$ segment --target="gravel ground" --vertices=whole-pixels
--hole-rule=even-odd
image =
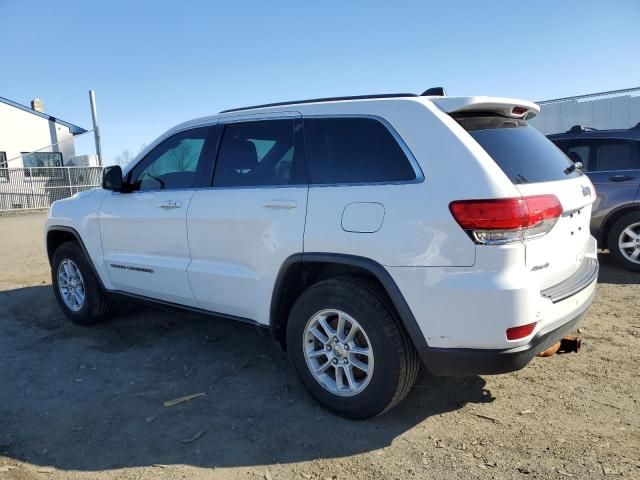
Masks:
[[[347,421],[325,412],[311,399],[276,346],[249,327],[140,306],[122,305],[120,314],[110,323],[87,329],[70,324],[55,305],[42,238],[43,213],[0,217],[0,479],[176,479],[348,479],[467,478],[492,479],[640,478],[640,387],[638,381],[640,341],[640,275],[621,270],[603,253],[597,298],[583,325],[583,350],[578,354],[557,355],[546,359],[537,358],[522,371],[507,375],[460,378],[433,378],[423,372],[410,396],[387,415],[363,422]],[[168,399],[204,392],[204,396],[169,408],[162,405]]]

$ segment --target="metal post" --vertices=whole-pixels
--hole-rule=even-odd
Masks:
[[[35,205],[35,191],[33,181],[33,172],[32,168],[29,168],[29,173],[31,189],[32,196],[31,207],[33,208]]]
[[[99,129],[98,125],[97,116],[95,96],[95,92],[91,89],[89,92],[94,133],[95,145],[96,154],[98,158],[98,165],[102,167],[102,160],[100,138]]]
[[[70,173],[70,167],[65,167],[67,168],[68,184],[69,182],[70,195],[68,196],[73,196],[73,191],[71,178]]]

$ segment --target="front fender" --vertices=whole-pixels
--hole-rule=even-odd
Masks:
[[[92,264],[99,279],[106,289],[111,289],[112,286],[104,265],[101,241],[99,218],[98,216],[102,202],[109,191],[99,189],[81,193],[69,198],[57,201],[52,204],[49,210],[44,229],[45,247],[49,236],[52,231],[67,231],[75,236],[83,248],[88,258]]]

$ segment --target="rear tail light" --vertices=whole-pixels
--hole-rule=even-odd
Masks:
[[[486,244],[501,244],[515,242],[542,236],[551,230],[563,212],[561,204],[555,195],[540,195],[515,198],[453,201],[449,206],[451,213],[459,225],[468,232],[477,243]]]
[[[536,325],[536,321],[532,323],[516,327],[512,327],[506,330],[506,336],[508,340],[516,340],[524,338],[530,335],[533,331]]]

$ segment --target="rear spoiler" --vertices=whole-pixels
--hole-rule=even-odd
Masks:
[[[435,104],[440,109],[449,114],[465,112],[487,112],[494,113],[508,117],[525,119],[530,119],[537,115],[540,111],[540,107],[535,103],[523,100],[499,97],[477,96],[471,97],[430,97],[429,100]]]

